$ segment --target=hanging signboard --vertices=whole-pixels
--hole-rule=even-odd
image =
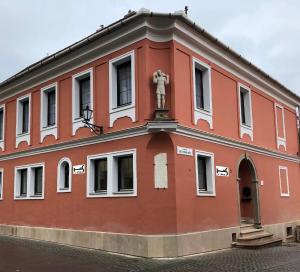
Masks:
[[[85,172],[85,165],[83,164],[81,165],[79,165],[73,166],[73,174],[84,174]]]
[[[229,167],[220,166],[216,166],[216,176],[223,176],[228,177],[229,175]]]

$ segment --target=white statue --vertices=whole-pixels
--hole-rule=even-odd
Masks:
[[[157,86],[156,92],[157,98],[157,105],[158,109],[164,109],[165,107],[165,85],[168,85],[169,83],[169,75],[164,74],[161,70],[157,70],[153,75],[153,83],[158,85]]]

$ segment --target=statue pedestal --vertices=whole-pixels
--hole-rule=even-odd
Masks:
[[[169,110],[167,109],[156,109],[154,113],[154,119],[157,121],[161,121],[168,120],[170,119],[168,114],[169,112]]]

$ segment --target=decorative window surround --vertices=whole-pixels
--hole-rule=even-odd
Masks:
[[[65,157],[60,160],[57,167],[57,192],[60,193],[71,192],[72,188],[72,163],[70,159]],[[63,168],[65,163],[68,163],[69,165],[69,187],[67,188],[65,188],[64,183],[64,173],[65,169]]]
[[[53,135],[57,140],[57,125],[58,115],[57,117],[58,109],[58,86],[57,82],[56,82],[41,89],[41,108],[40,129],[40,142],[43,142],[43,140],[46,136],[51,135]],[[55,89],[55,124],[51,126],[47,126],[48,102],[47,92],[51,91]]]
[[[286,137],[285,122],[284,111],[284,107],[276,103],[274,103],[275,118],[276,130],[276,137],[277,149],[279,149],[281,145],[282,146],[283,146],[286,151]],[[281,109],[282,113],[282,120],[283,137],[279,137],[279,133],[278,122],[280,122],[279,118],[277,114],[277,108]]]
[[[88,69],[72,76],[72,135],[75,135],[76,131],[80,128],[85,126],[82,122],[82,118],[80,117],[79,102],[79,80],[89,76],[90,80],[90,109],[93,110],[93,81],[93,68]],[[92,117],[89,123],[93,123],[93,115]]]
[[[103,154],[91,155],[87,157],[87,198],[104,197],[133,197],[137,196],[137,178],[136,155],[136,148],[131,150],[121,151]],[[126,156],[131,154],[133,158],[133,191],[118,191],[118,167],[117,158]],[[107,159],[107,191],[95,192],[94,187],[94,165],[93,161],[99,159]]]
[[[289,189],[288,171],[288,168],[284,166],[279,166],[279,179],[280,191],[281,197],[288,197],[290,196]],[[283,182],[281,178],[281,173],[284,172],[285,172],[286,182],[286,186],[287,192],[283,192],[282,183]]]
[[[212,99],[211,78],[211,67],[207,64],[195,58],[193,58],[193,78],[194,100],[194,124],[196,125],[199,119],[205,120],[209,123],[210,129],[213,129],[213,118]],[[196,87],[196,72],[195,74],[196,69],[198,69],[202,71],[203,86],[203,99],[204,105],[203,109],[199,108],[197,108]]]
[[[111,128],[116,120],[122,117],[129,117],[134,123],[136,119],[135,113],[136,109],[135,108],[135,60],[134,51],[130,51],[130,52],[113,59],[109,61],[109,102],[110,124]],[[129,105],[117,107],[117,66],[129,60],[131,61],[131,92],[132,101]]]
[[[196,194],[199,196],[216,196],[215,185],[215,177],[214,154],[209,152],[197,150],[195,150],[195,159],[196,179]],[[204,157],[206,165],[207,188],[206,192],[199,189],[198,176],[198,157]]]
[[[240,138],[242,139],[244,134],[246,134],[250,136],[252,142],[253,140],[253,127],[252,108],[251,89],[240,83],[238,83],[238,96],[239,110],[239,114]],[[244,105],[245,119],[245,124],[243,124],[242,119],[241,99],[241,93],[242,91],[245,95]]]
[[[45,183],[45,163],[36,163],[38,164],[34,164],[19,166],[15,167],[14,188],[14,200],[18,200],[39,199],[44,199]],[[34,190],[34,181],[35,183],[34,177],[35,179],[34,169],[40,167],[42,167],[42,193],[37,195],[35,195]],[[28,170],[27,171],[27,191],[26,195],[21,195],[20,190],[20,185],[21,179],[20,174],[20,170],[24,169]]]
[[[4,169],[2,168],[0,168],[0,200],[3,200],[3,188],[4,174]]]
[[[31,94],[29,94],[18,98],[17,100],[17,104],[16,123],[16,149],[18,146],[20,142],[24,141],[28,143],[29,146],[30,144],[30,139],[31,119]],[[26,100],[27,98],[29,102],[29,108],[28,127],[28,132],[24,133],[22,133],[22,102]]]
[[[0,147],[2,150],[3,152],[5,148],[5,118],[6,114],[5,109],[5,104],[4,104],[0,106],[0,110],[4,111],[3,112],[2,129],[2,133],[1,137],[2,136],[0,140]]]

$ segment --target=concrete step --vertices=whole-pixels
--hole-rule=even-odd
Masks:
[[[248,241],[258,240],[266,238],[270,238],[274,235],[271,233],[270,233],[263,231],[265,232],[255,233],[255,234],[242,237],[242,236],[238,238],[238,240],[239,242]]]
[[[250,229],[254,229],[254,224],[242,224],[240,227],[241,230]]]
[[[257,229],[255,228],[247,228],[245,229],[241,229],[240,233],[240,237],[244,237],[251,236],[257,234],[263,233],[264,231],[264,229],[262,228]]]
[[[238,248],[242,248],[255,249],[265,247],[277,246],[282,244],[282,240],[283,239],[279,238],[271,237],[273,238],[261,239],[257,240],[253,240],[249,243],[250,242],[238,242],[232,243],[233,246]]]

